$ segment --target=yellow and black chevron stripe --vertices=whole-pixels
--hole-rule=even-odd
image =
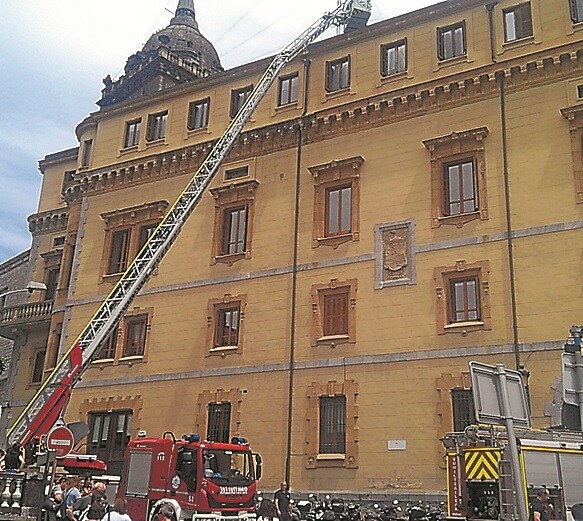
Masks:
[[[501,456],[499,451],[491,449],[486,450],[469,450],[464,452],[465,462],[466,478],[469,480],[478,480],[482,481],[487,480],[498,480],[499,476],[498,465]]]

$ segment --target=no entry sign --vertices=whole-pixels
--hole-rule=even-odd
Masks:
[[[46,444],[49,450],[54,450],[57,457],[63,457],[68,455],[74,447],[74,437],[70,429],[63,426],[54,428],[48,435]]]

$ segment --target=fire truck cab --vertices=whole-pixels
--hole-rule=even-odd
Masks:
[[[446,448],[448,512],[449,516],[475,520],[490,520],[509,521],[516,518],[516,508],[513,480],[505,430],[496,428],[471,426],[462,433],[450,433],[441,440]],[[583,502],[583,440],[580,433],[570,432],[538,431],[524,429],[516,431],[525,492],[529,505],[541,488],[549,489],[552,512],[548,513],[551,520],[571,520],[570,507]]]
[[[227,517],[232,521],[254,518],[256,482],[261,476],[261,458],[259,454],[253,454],[246,439],[238,437],[231,438],[231,443],[201,441],[198,434],[185,435],[178,441],[172,433],[165,433],[162,438],[144,438],[130,441],[126,449],[125,461],[117,496],[125,498],[129,515],[136,520],[156,520],[162,506],[172,507],[175,521],[190,519],[221,519]]]

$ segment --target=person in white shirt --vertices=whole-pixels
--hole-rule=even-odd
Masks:
[[[101,521],[132,521],[130,516],[127,514],[126,503],[125,499],[121,498],[116,498],[112,509],[106,513],[103,517]]]

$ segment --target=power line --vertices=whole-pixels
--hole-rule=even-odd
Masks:
[[[237,20],[217,39],[216,39],[214,43],[216,44],[237,25],[253,10],[264,0],[258,0],[254,5]]]

